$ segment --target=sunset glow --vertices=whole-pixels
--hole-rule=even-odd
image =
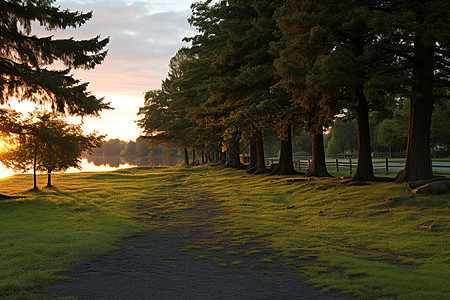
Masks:
[[[108,0],[90,1],[58,0],[54,6],[87,12],[93,10],[93,18],[79,28],[52,32],[56,38],[74,37],[76,39],[88,38],[99,34],[103,37],[110,36],[110,42],[107,47],[109,51],[104,62],[92,70],[74,70],[75,77],[89,83],[89,88],[96,97],[105,97],[105,102],[110,102],[114,110],[100,112],[100,118],[88,118],[72,120],[77,123],[83,122],[85,132],[91,132],[96,129],[102,134],[108,134],[108,139],[118,138],[126,141],[135,139],[140,135],[140,131],[135,124],[139,107],[144,105],[144,93],[149,90],[157,88],[168,72],[168,62],[180,47],[187,44],[181,42],[183,37],[195,35],[195,30],[188,24],[187,20],[191,14],[190,5],[196,1],[190,0],[178,0],[141,2],[129,0],[122,0],[112,1]],[[42,35],[50,34],[38,28],[35,34]]]

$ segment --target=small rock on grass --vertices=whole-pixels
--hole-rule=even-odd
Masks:
[[[430,181],[430,182],[416,188],[412,189],[411,193],[413,194],[426,193],[440,194],[448,192],[450,188],[450,180],[433,180],[435,181]]]
[[[447,184],[447,181],[443,180],[438,180],[440,181],[433,181],[429,183],[430,189],[431,187],[431,192],[437,194],[445,193],[449,190],[450,186],[450,182],[449,180]]]

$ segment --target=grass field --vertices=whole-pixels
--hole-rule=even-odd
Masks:
[[[105,173],[84,173],[56,175],[54,181],[55,187],[35,193],[26,191],[32,186],[32,177],[28,175],[17,175],[0,181],[0,193],[24,197],[12,200],[0,200],[0,298],[36,298],[29,289],[50,282],[68,280],[64,272],[82,261],[112,251],[118,240],[133,233],[158,226],[157,218],[141,216],[139,207],[143,205],[152,209],[153,213],[178,211],[195,206],[199,199],[206,196],[219,204],[226,213],[217,218],[215,223],[217,235],[226,236],[238,244],[257,240],[274,249],[278,255],[286,257],[288,262],[297,266],[309,284],[325,290],[335,289],[362,299],[450,299],[449,200],[449,195],[424,195],[388,202],[391,197],[403,197],[411,195],[405,186],[388,183],[372,183],[360,186],[351,186],[336,178],[310,180],[283,176],[253,176],[240,171],[207,167],[178,169],[134,168]],[[438,225],[429,230],[421,227]],[[42,176],[38,180],[43,184],[46,178]]]

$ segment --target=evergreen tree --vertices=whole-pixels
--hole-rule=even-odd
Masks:
[[[433,110],[436,103],[440,101],[446,102],[449,98],[448,91],[450,84],[450,54],[448,49],[450,41],[450,26],[448,21],[450,17],[450,8],[448,1],[442,0],[412,1],[380,1],[371,9],[376,13],[373,24],[379,35],[385,35],[384,43],[380,43],[379,48],[396,56],[398,60],[402,61],[407,72],[405,76],[407,95],[411,100],[409,117],[406,164],[405,168],[397,180],[396,183],[432,178],[432,171],[430,153],[430,134]]]
[[[81,26],[92,17],[92,12],[87,13],[73,12],[52,6],[53,0],[0,0],[0,103],[4,104],[15,98],[40,103],[50,103],[55,110],[73,115],[96,115],[103,109],[109,108],[108,104],[90,94],[87,88],[87,83],[82,83],[69,74],[72,68],[92,69],[103,61],[107,53],[104,49],[110,39],[102,39],[98,36],[88,40],[60,39],[55,39],[51,36],[39,37],[32,35],[32,23],[37,23],[49,31],[58,29],[75,28]],[[65,67],[61,70],[53,70],[46,67],[55,63],[60,63]]]
[[[178,88],[182,101],[188,108],[187,118],[197,124],[197,130],[196,147],[205,149],[209,152],[214,152],[216,157],[220,156],[222,161],[226,161],[227,157],[233,161],[230,165],[240,167],[238,144],[240,137],[232,142],[225,140],[229,137],[237,137],[237,135],[230,135],[223,123],[223,116],[228,115],[229,111],[219,105],[219,97],[210,97],[219,91],[217,83],[224,74],[218,72],[217,64],[218,58],[223,52],[226,40],[224,37],[226,34],[220,24],[227,9],[225,0],[215,4],[211,4],[212,1],[195,2],[191,7],[193,12],[188,22],[198,30],[199,34],[183,39],[193,45],[189,48],[184,50],[190,58],[183,63],[183,76],[175,82]],[[228,157],[224,151],[228,152]]]
[[[379,40],[371,26],[371,19],[367,17],[370,13],[368,9],[373,1],[333,1],[325,0],[315,1],[305,0],[303,1],[289,1],[285,8],[286,14],[295,14],[299,12],[305,20],[292,28],[300,27],[299,31],[307,33],[313,41],[312,46],[316,45],[316,41],[325,46],[319,49],[319,54],[305,56],[310,65],[306,65],[308,90],[313,90],[312,95],[325,100],[330,104],[321,103],[322,108],[330,107],[329,112],[333,111],[336,106],[350,116],[356,117],[358,136],[358,165],[352,180],[375,180],[372,164],[369,119],[369,110],[378,106],[383,106],[386,100],[393,99],[384,91],[398,82],[391,82],[388,74],[397,70],[398,63],[392,54],[377,47]],[[311,51],[315,47],[310,47]],[[312,58],[311,62],[308,57]]]
[[[317,92],[316,88],[308,83],[308,76],[320,55],[327,55],[330,51],[330,46],[324,30],[319,26],[311,26],[311,11],[307,11],[303,6],[312,4],[306,1],[286,1],[277,11],[275,17],[281,36],[280,41],[272,45],[272,50],[278,57],[274,63],[281,79],[274,88],[282,88],[290,95],[298,113],[299,120],[312,136],[312,163],[306,176],[330,176],[326,169],[325,154],[323,143],[323,129],[328,127],[338,110],[332,99],[325,94]]]
[[[289,140],[290,130],[288,130],[293,119],[290,114],[289,106],[289,102],[285,96],[271,93],[270,88],[275,82],[275,70],[273,64],[274,56],[269,53],[270,43],[277,39],[274,35],[275,25],[272,16],[276,7],[275,1],[262,1],[252,2],[237,0],[233,1],[223,1],[206,13],[212,15],[211,20],[220,20],[216,22],[217,33],[214,37],[215,41],[220,37],[219,43],[211,43],[211,40],[202,39],[203,44],[196,44],[197,48],[209,49],[208,54],[210,67],[213,71],[214,76],[203,81],[208,87],[207,92],[208,98],[199,105],[195,115],[196,120],[207,120],[209,124],[214,123],[223,127],[223,135],[228,155],[228,166],[240,167],[239,156],[239,140],[244,138],[251,141],[251,166],[247,172],[261,173],[266,172],[265,168],[264,151],[262,139],[262,131],[272,128],[278,129],[283,148],[289,148],[289,151],[282,151],[279,166],[285,166],[282,171],[289,175],[294,173],[291,155],[284,153],[292,153],[292,146]],[[202,26],[209,24],[196,22]],[[208,32],[201,28],[199,32]]]
[[[143,116],[136,122],[143,130],[146,138],[157,143],[165,143],[184,149],[185,159],[188,163],[187,152],[188,147],[194,149],[198,147],[197,138],[200,133],[197,125],[188,119],[189,100],[184,94],[179,91],[183,88],[179,85],[183,82],[178,80],[183,76],[183,64],[188,58],[183,48],[171,59],[169,66],[170,71],[167,78],[162,82],[161,89],[147,92],[145,96],[145,106],[140,108],[138,115]],[[195,154],[192,159],[196,159]]]

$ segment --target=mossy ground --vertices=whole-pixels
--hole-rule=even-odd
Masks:
[[[239,250],[239,246],[257,242],[274,249],[276,253],[301,270],[308,283],[326,290],[335,289],[362,299],[392,298],[405,299],[448,299],[450,295],[449,256],[449,195],[423,195],[396,201],[387,201],[391,197],[410,196],[405,186],[389,183],[371,183],[360,186],[345,185],[339,178],[307,179],[292,182],[285,176],[249,175],[242,171],[204,167],[190,168],[136,168],[104,173],[63,174],[54,176],[55,187],[36,192],[27,192],[33,179],[28,175],[18,175],[0,181],[0,193],[24,197],[11,200],[0,200],[0,297],[24,297],[26,290],[50,282],[67,279],[64,272],[82,261],[111,251],[121,238],[146,229],[157,228],[165,216],[175,213],[181,216],[186,209],[193,209],[198,202],[206,198],[218,205],[220,214],[214,216],[213,230],[228,242],[212,241],[179,247],[187,251],[204,251],[197,257],[204,259],[223,253],[218,264],[229,267],[245,265],[245,257],[259,254],[259,249]],[[440,225],[430,230],[420,229],[420,225]],[[177,217],[174,226],[190,220]],[[267,266],[276,257],[271,256],[264,259]],[[45,183],[45,175],[38,179]]]

